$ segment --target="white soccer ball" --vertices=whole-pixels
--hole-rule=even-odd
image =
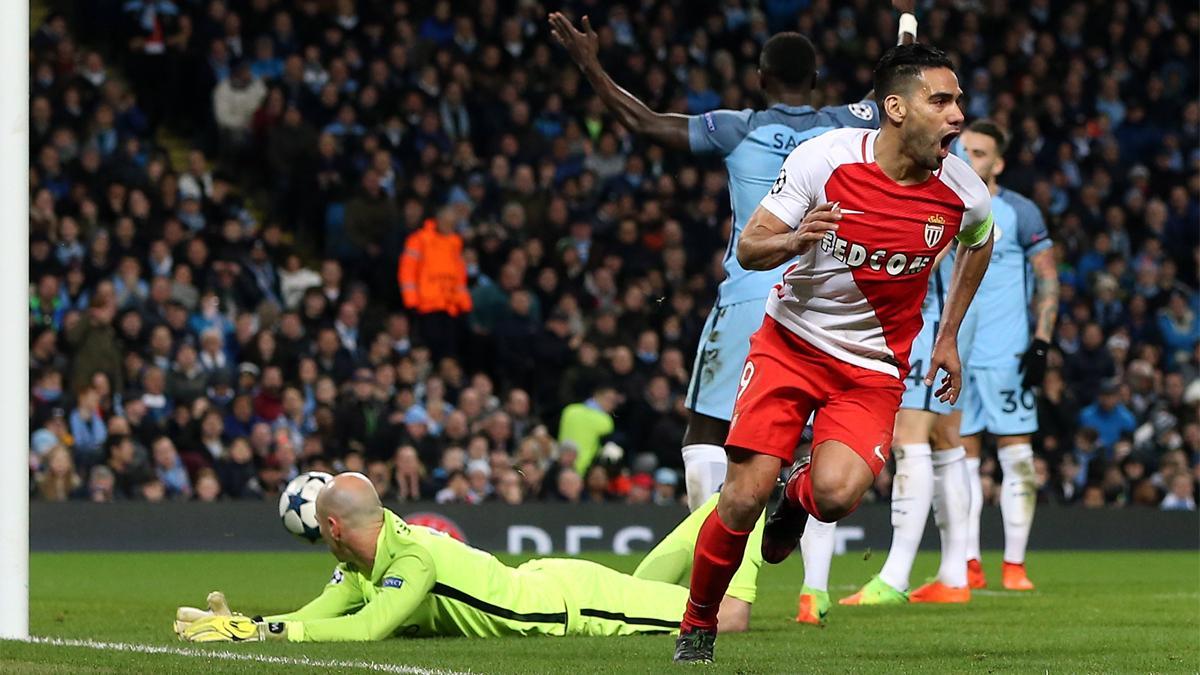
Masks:
[[[316,514],[316,500],[320,490],[334,477],[328,473],[312,471],[302,474],[291,480],[281,495],[279,503],[279,514],[285,528],[293,534],[311,543],[315,543],[321,539]]]

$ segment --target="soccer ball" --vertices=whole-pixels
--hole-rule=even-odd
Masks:
[[[279,503],[279,514],[285,528],[293,534],[311,543],[315,543],[321,538],[316,513],[316,500],[320,490],[334,477],[328,473],[312,471],[302,474],[291,480],[281,495]]]

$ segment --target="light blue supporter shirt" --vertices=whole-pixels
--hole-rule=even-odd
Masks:
[[[876,129],[879,125],[878,109],[874,101],[863,101],[853,104],[815,109],[808,105],[796,107],[778,104],[765,110],[716,110],[689,117],[689,142],[692,152],[699,154],[718,154],[724,156],[728,177],[728,187],[733,215],[732,228],[723,263],[726,275],[718,290],[717,307],[755,300],[765,300],[773,286],[778,283],[791,260],[772,270],[750,271],[743,269],[736,260],[736,249],[739,236],[752,214],[775,181],[786,157],[796,146],[829,130],[846,127]]]

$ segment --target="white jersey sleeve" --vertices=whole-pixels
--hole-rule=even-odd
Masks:
[[[828,134],[803,144],[790,152],[770,190],[760,203],[762,207],[786,223],[791,229],[796,229],[809,211],[820,203],[824,180],[828,175],[828,169],[823,159],[823,142]]]
[[[952,153],[943,162],[943,166],[939,176],[942,181],[954,191],[963,202],[964,210],[957,240],[970,248],[977,248],[985,244],[992,234],[993,220],[991,210],[991,195],[987,186],[974,171],[967,162]]]

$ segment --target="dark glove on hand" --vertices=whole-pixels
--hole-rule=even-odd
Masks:
[[[1022,357],[1019,365],[1018,372],[1023,374],[1022,386],[1027,389],[1039,386],[1043,383],[1047,366],[1047,357],[1050,346],[1048,342],[1035,338],[1031,342],[1028,348]]]

